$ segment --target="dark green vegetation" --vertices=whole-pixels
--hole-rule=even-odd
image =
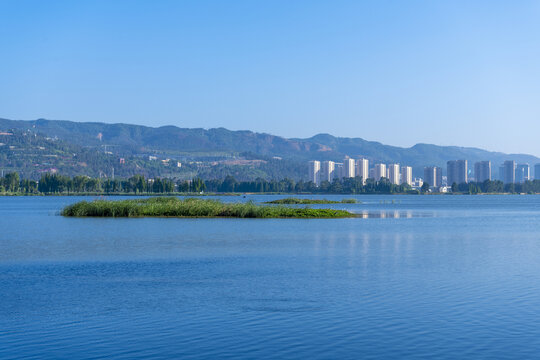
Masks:
[[[155,198],[115,201],[99,200],[90,202],[84,201],[68,206],[62,212],[62,216],[87,217],[224,217],[247,218],[333,218],[354,217],[355,215],[343,210],[299,208],[278,207],[257,205],[253,203],[225,203],[215,200],[189,198],[182,200],[175,197],[159,197]]]
[[[483,182],[474,182],[458,184],[452,184],[452,192],[458,194],[470,194],[493,193],[519,193],[536,194],[540,193],[540,180],[525,181],[524,183],[509,183],[505,184],[501,181],[497,180],[490,181],[489,179]]]
[[[290,205],[297,204],[301,205],[316,204],[338,204],[342,203],[343,204],[347,203],[348,204],[353,204],[358,202],[354,199],[344,199],[340,201],[335,201],[324,199],[309,199],[289,198],[281,199],[265,202],[268,204],[285,204]]]
[[[86,176],[78,176],[70,177],[57,174],[44,173],[38,181],[23,179],[15,172],[8,172],[4,177],[0,177],[0,194],[7,195],[72,195],[77,194],[86,195],[90,194],[117,195],[143,195],[180,193],[184,194],[219,193],[254,193],[327,194],[412,194],[427,193],[429,189],[429,184],[425,183],[421,191],[414,190],[405,185],[394,185],[384,178],[377,182],[369,178],[363,186],[361,178],[347,178],[331,182],[323,182],[320,187],[315,187],[314,183],[288,179],[268,181],[261,179],[254,181],[236,181],[231,175],[222,180],[203,180],[197,177],[190,180],[175,180],[157,177],[153,179],[148,179],[141,175],[136,175],[126,179],[91,178]],[[519,184],[504,184],[499,181],[487,181],[482,183],[454,184],[452,188],[454,194],[503,193],[540,193],[540,179]]]
[[[495,167],[505,160],[513,159],[520,163],[534,164],[540,162],[538,158],[529,155],[515,154],[509,155],[472,148],[440,146],[425,144],[418,144],[410,148],[400,148],[358,138],[340,138],[323,133],[307,139],[290,139],[247,131],[230,131],[224,128],[212,129],[190,129],[167,126],[156,128],[125,124],[83,123],[50,120],[18,121],[0,119],[0,132],[14,130],[45,136],[81,150],[74,151],[78,160],[79,156],[91,158],[90,153],[100,153],[106,157],[95,156],[95,161],[79,161],[69,162],[70,154],[61,166],[51,165],[58,168],[58,172],[67,175],[86,175],[97,177],[100,171],[104,176],[111,177],[113,165],[117,176],[127,177],[137,174],[153,177],[175,177],[181,179],[189,179],[197,176],[206,179],[222,179],[229,175],[243,181],[253,181],[259,178],[267,180],[289,178],[297,181],[307,176],[307,161],[312,159],[341,161],[346,154],[352,157],[366,157],[375,162],[394,162],[413,166],[413,176],[422,176],[424,166],[431,165],[446,167],[446,161],[452,159],[468,159],[470,165],[476,161],[490,160]],[[40,176],[29,175],[30,167],[26,168],[18,154],[6,151],[7,158],[0,160],[0,166],[9,171],[19,171],[26,178],[37,180]],[[55,155],[48,151],[43,151],[35,169],[42,170],[47,168],[45,155]],[[118,162],[119,156],[125,158],[126,170]],[[182,161],[182,168],[175,168],[174,161]],[[0,136],[0,143],[6,143],[6,136]],[[168,165],[160,162],[168,158],[172,160]],[[150,155],[158,157],[153,161],[148,161]],[[76,164],[85,162],[87,167]],[[89,153],[81,155],[82,150]],[[130,170],[131,166],[139,172]]]
[[[417,193],[405,185],[394,185],[384,178],[377,182],[369,178],[363,186],[361,178],[347,178],[331,182],[323,182],[320,187],[316,187],[313,183],[301,181],[297,182],[291,179],[267,181],[263,179],[258,179],[254,181],[237,181],[231,175],[222,180],[203,180],[199,177],[189,180],[174,180],[166,178],[160,178],[148,179],[141,175],[136,175],[127,179],[93,178],[82,176],[67,177],[63,175],[46,173],[41,175],[39,182],[32,180],[20,180],[18,173],[8,173],[0,182],[0,193],[33,194],[58,195],[84,194],[161,194],[178,192],[183,193],[199,193],[204,192],[217,193],[290,193],[377,194]]]

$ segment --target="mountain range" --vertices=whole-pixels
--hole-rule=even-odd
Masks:
[[[309,138],[286,138],[269,134],[246,131],[233,131],[222,128],[207,129],[199,128],[182,128],[174,126],[152,127],[120,123],[112,124],[96,122],[77,122],[61,120],[16,120],[0,119],[0,132],[17,130],[35,133],[53,140],[88,150],[125,157],[145,158],[151,156],[162,159],[171,159],[188,163],[207,163],[222,165],[257,167],[263,162],[279,160],[288,162],[287,168],[298,168],[290,174],[277,172],[271,175],[264,172],[255,172],[247,177],[287,176],[299,179],[307,170],[307,160],[326,160],[341,161],[347,156],[354,158],[366,157],[372,162],[396,163],[412,166],[414,176],[422,176],[424,166],[439,166],[445,169],[447,160],[464,159],[469,160],[469,169],[473,168],[474,162],[488,160],[492,162],[492,167],[495,178],[498,166],[505,160],[514,160],[519,163],[535,164],[540,162],[536,156],[524,154],[508,154],[483,150],[478,148],[424,144],[417,144],[409,148],[397,147],[358,138],[337,137],[327,134],[319,134]],[[190,168],[190,177],[198,172],[197,168]],[[207,176],[212,173],[207,170]]]

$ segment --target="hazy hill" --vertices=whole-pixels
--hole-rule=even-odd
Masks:
[[[38,132],[36,126],[29,128],[0,128],[0,170],[4,173],[18,171],[24,178],[39,179],[43,173],[57,173],[70,176],[79,175],[109,178],[115,176],[123,179],[139,173],[149,178],[164,177],[179,179],[188,179],[198,176],[208,179],[223,179],[229,174],[240,180],[254,180],[258,178],[271,179],[280,179],[287,177],[297,180],[304,178],[307,172],[307,162],[293,161],[285,159],[275,159],[251,153],[245,153],[233,155],[225,152],[188,153],[188,157],[205,161],[184,161],[178,167],[178,161],[159,150],[153,150],[147,155],[127,151],[125,146],[100,146],[84,146],[62,139],[56,135],[51,137]],[[65,134],[61,136],[70,138]]]
[[[193,129],[168,126],[155,128],[145,126],[125,124],[86,123],[42,119],[30,121],[0,119],[0,130],[15,129],[25,130],[29,129],[78,146],[99,148],[103,145],[113,145],[114,153],[137,156],[143,154],[158,153],[179,158],[201,159],[210,157],[225,158],[247,152],[256,157],[279,157],[299,163],[315,159],[341,161],[345,156],[358,157],[364,156],[375,162],[379,161],[387,163],[395,162],[413,166],[415,176],[422,176],[423,167],[429,165],[441,166],[445,171],[446,161],[454,159],[468,159],[470,169],[476,161],[491,160],[493,172],[496,176],[498,167],[504,160],[513,159],[520,163],[528,163],[532,165],[540,162],[539,157],[523,154],[507,154],[474,148],[441,146],[426,144],[418,144],[409,148],[396,147],[358,138],[341,138],[326,134],[321,134],[305,139],[288,139],[274,135],[244,131],[231,131],[223,128],[211,129]]]
[[[140,157],[130,156],[123,158],[120,162],[120,157],[108,152],[101,151],[95,148],[81,146],[61,140],[50,138],[29,130],[12,129],[8,131],[0,131],[0,169],[4,172],[17,171],[25,178],[39,179],[42,173],[49,172],[53,173],[57,172],[64,175],[85,175],[93,177],[110,177],[114,174],[119,177],[129,177],[135,174],[142,174],[150,177],[175,175],[178,171],[173,166],[162,166],[161,162],[151,161]],[[190,171],[188,166],[184,171]]]
[[[80,123],[68,121],[47,120],[41,119],[33,121],[16,121],[0,119],[0,129],[32,129],[50,137],[56,137],[83,146],[99,146],[104,144],[121,145],[127,150],[135,152],[142,152],[154,150],[184,152],[213,152],[217,151],[230,152],[250,152],[263,155],[280,155],[297,156],[319,150],[321,146],[310,142],[290,140],[276,136],[245,131],[232,131],[222,128],[205,130],[201,128],[193,129],[165,126],[156,128],[137,125],[124,124]]]

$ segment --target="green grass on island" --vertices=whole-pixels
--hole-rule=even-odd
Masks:
[[[300,208],[293,208],[282,206],[270,206],[258,205],[251,202],[245,203],[226,203],[216,200],[193,198],[181,199],[174,197],[160,197],[158,198],[134,199],[117,201],[111,200],[82,201],[68,206],[62,210],[61,215],[73,217],[221,217],[244,218],[336,218],[355,217],[356,215],[344,210]]]
[[[301,205],[316,204],[346,204],[357,203],[356,199],[344,199],[340,201],[336,201],[324,199],[309,199],[289,198],[284,198],[286,199],[281,199],[265,202],[267,204],[277,204],[292,205],[297,204]]]

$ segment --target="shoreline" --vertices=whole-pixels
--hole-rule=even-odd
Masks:
[[[540,195],[540,193],[477,193],[473,194],[465,193],[420,193],[416,194],[406,193],[342,193],[338,194],[334,193],[277,193],[273,192],[265,193],[205,193],[201,194],[197,193],[185,193],[176,192],[172,193],[0,193],[0,197],[70,197],[74,196],[87,197],[97,196],[126,197],[130,196],[141,197],[155,197],[178,196],[200,197],[223,196],[232,196],[261,195],[274,196],[278,195],[285,196],[361,196],[381,195],[404,196],[458,196],[497,195]]]

